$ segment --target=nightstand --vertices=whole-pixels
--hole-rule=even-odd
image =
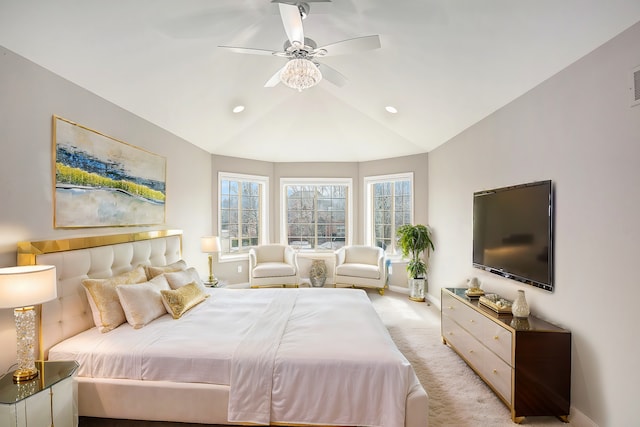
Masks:
[[[217,281],[212,283],[212,282],[205,281],[203,282],[206,287],[221,288],[222,288],[226,287],[228,283],[227,281],[219,280]]]
[[[10,427],[35,427],[65,426],[78,427],[77,394],[77,388],[73,378],[79,365],[74,361],[49,361],[45,362],[37,361],[36,366],[40,373],[35,379],[17,384],[13,382],[12,372],[5,374],[0,380],[0,425]]]

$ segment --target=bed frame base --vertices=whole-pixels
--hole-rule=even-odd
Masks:
[[[137,420],[227,425],[232,424],[227,419],[228,398],[229,386],[194,383],[180,383],[161,381],[145,381],[76,377],[79,397],[78,410],[80,416]],[[428,397],[422,386],[413,390],[407,401],[405,427],[428,427]]]

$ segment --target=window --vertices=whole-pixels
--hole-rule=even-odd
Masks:
[[[302,249],[319,249],[334,250],[350,242],[351,206],[351,179],[312,180],[298,179],[281,179],[281,190],[284,215],[282,229],[283,241],[294,247]]]
[[[248,252],[251,247],[266,242],[268,232],[266,219],[268,204],[268,177],[263,177],[219,172],[219,232],[222,248],[221,256],[240,255]]]
[[[402,225],[412,223],[413,213],[413,173],[400,174],[370,177],[364,179],[366,190],[365,200],[366,212],[366,244],[382,247],[388,255],[397,253],[395,233],[396,229]]]

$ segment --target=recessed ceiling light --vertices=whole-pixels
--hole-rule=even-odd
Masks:
[[[244,111],[245,107],[243,105],[239,105],[235,107],[234,106],[233,111],[232,109],[233,113],[239,113],[243,111]]]
[[[398,111],[395,107],[391,106],[386,106],[385,109],[388,112],[392,114],[396,114]]]

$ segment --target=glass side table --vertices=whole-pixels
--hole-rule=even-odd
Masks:
[[[74,378],[79,366],[76,361],[37,361],[36,366],[39,372],[39,376],[33,380],[14,384],[11,371],[0,378],[0,426],[15,427],[49,427],[53,425],[78,427],[77,388]]]

